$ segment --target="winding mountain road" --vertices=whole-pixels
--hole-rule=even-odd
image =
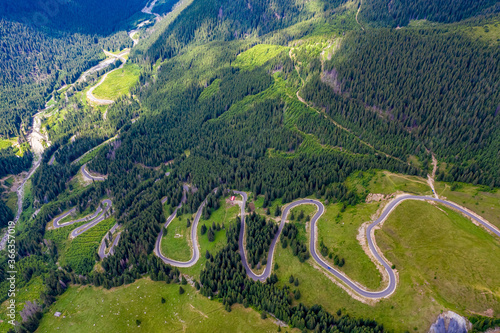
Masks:
[[[115,224],[103,238],[100,244],[100,246],[98,252],[99,256],[101,260],[108,257],[109,256],[114,254],[114,249],[115,247],[118,243],[120,238],[121,232],[121,231],[117,234],[112,243],[107,253],[106,252],[106,245],[105,240],[108,235],[111,234],[115,233],[115,232],[119,225]]]
[[[245,224],[245,210],[247,198],[247,193],[240,191],[234,191],[235,194],[242,196],[243,200],[242,204],[239,206],[241,207],[240,218],[241,224],[239,238],[239,249],[242,260],[242,262],[248,276],[255,281],[259,281],[263,282],[270,276],[271,272],[273,258],[274,252],[275,247],[285,223],[286,214],[282,214],[282,219],[278,230],[275,236],[272,241],[268,254],[267,263],[264,271],[260,275],[256,275],[251,269],[248,263],[244,246]]]
[[[108,211],[112,206],[112,201],[108,199],[104,199],[106,200],[101,201],[101,205],[106,204],[105,208],[101,210],[100,214],[89,222],[73,230],[70,235],[70,238],[74,238],[80,235],[86,231],[90,229],[102,221],[106,218],[106,214]]]
[[[82,164],[81,170],[82,174],[86,179],[94,181],[105,181],[106,179],[106,177],[102,176],[94,176],[89,173],[86,167],[86,164],[84,164],[83,166]]]
[[[73,208],[66,212],[60,215],[53,220],[53,226],[55,229],[68,226],[69,225],[80,222],[87,221],[91,220],[97,217],[100,212],[102,211],[102,207],[98,207],[98,209],[91,215],[78,219],[70,221],[64,223],[60,223],[58,222],[62,220],[76,211],[76,208]]]
[[[95,103],[103,105],[108,105],[114,103],[114,100],[100,99],[96,97],[93,95],[93,91],[103,83],[107,77],[109,73],[110,73],[116,70],[117,69],[114,70],[104,74],[99,82],[94,86],[89,89],[86,93],[86,95],[87,99]],[[119,68],[120,68],[124,65],[122,64]]]
[[[80,222],[89,221],[89,222],[73,230],[70,235],[70,238],[74,238],[78,236],[93,227],[106,218],[106,214],[112,206],[112,201],[109,199],[102,200],[100,205],[93,214],[80,219],[69,221],[64,223],[60,223],[60,221],[75,211],[76,208],[73,208],[62,214],[53,219],[52,222],[53,227],[57,229],[63,227],[64,227]]]
[[[172,214],[168,217],[166,222],[163,227],[162,227],[155,244],[154,253],[165,263],[177,267],[190,267],[196,264],[199,258],[199,247],[197,235],[197,228],[203,209],[206,204],[206,200],[204,200],[198,209],[195,218],[191,227],[192,252],[192,256],[190,260],[185,262],[182,262],[170,259],[164,256],[161,251],[161,241],[163,236],[163,232],[168,226],[175,217],[178,209],[182,207],[182,203],[185,202],[186,196],[186,186],[184,186],[183,198]]]
[[[366,230],[366,238],[371,252],[378,262],[383,265],[389,278],[389,282],[386,288],[380,291],[371,291],[350,279],[343,273],[337,270],[323,260],[318,254],[316,248],[316,223],[326,209],[320,201],[312,199],[303,199],[295,201],[285,207],[283,212],[279,228],[272,242],[269,250],[266,268],[262,274],[256,275],[249,267],[246,257],[243,243],[245,228],[245,224],[244,220],[245,214],[244,208],[246,204],[247,196],[245,192],[235,191],[234,193],[241,195],[243,198],[243,203],[241,206],[241,226],[239,240],[239,247],[242,261],[248,276],[256,281],[264,281],[270,276],[271,272],[274,252],[276,245],[285,223],[288,215],[291,209],[300,205],[307,204],[315,205],[318,209],[311,220],[310,237],[310,250],[313,260],[359,295],[366,298],[377,299],[388,297],[396,290],[397,282],[394,271],[376,247],[374,231],[377,226],[386,220],[390,213],[402,202],[406,200],[434,201],[445,205],[467,216],[496,236],[500,237],[500,230],[482,218],[466,209],[452,202],[433,197],[412,195],[403,195],[396,198],[389,203],[384,209],[380,217],[371,223]]]
[[[161,252],[161,240],[163,236],[163,229],[166,228],[175,217],[176,216],[178,207],[175,210],[168,218],[164,226],[161,230],[156,241],[154,252],[165,263],[177,267],[190,267],[196,264],[200,258],[200,251],[198,243],[198,222],[200,222],[201,214],[203,212],[203,208],[207,202],[203,201],[197,211],[193,223],[191,227],[191,241],[193,242],[193,246],[192,250],[193,254],[188,261],[179,261],[167,258]]]

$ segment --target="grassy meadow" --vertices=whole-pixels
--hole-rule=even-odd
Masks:
[[[192,257],[191,242],[191,227],[187,228],[187,220],[189,217],[192,225],[193,218],[193,214],[185,214],[176,217],[172,220],[167,229],[167,232],[164,231],[163,237],[161,241],[161,248],[162,254],[170,259],[180,261],[187,261]]]
[[[126,63],[123,68],[121,68],[109,73],[104,82],[93,91],[93,94],[96,98],[113,100],[117,98],[121,95],[128,94],[130,90],[137,81],[139,76],[140,70],[139,66],[134,64],[130,64]]]
[[[234,305],[231,312],[225,311],[223,305],[217,301],[212,301],[202,295],[189,285],[181,286],[186,290],[184,294],[179,295],[179,285],[153,281],[144,278],[132,284],[107,290],[90,286],[72,286],[52,305],[49,311],[43,318],[37,331],[41,333],[58,331],[71,333],[108,332],[276,332],[278,327],[272,318],[262,320],[259,313],[249,308],[245,309],[242,305]],[[62,312],[62,316],[58,318],[53,315],[57,311]],[[160,300],[165,298],[165,304]]]

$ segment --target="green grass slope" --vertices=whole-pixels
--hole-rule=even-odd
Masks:
[[[201,271],[204,267],[207,260],[205,256],[208,250],[213,256],[222,249],[227,244],[226,229],[231,223],[237,223],[236,219],[239,213],[239,206],[228,202],[228,197],[222,197],[219,201],[220,207],[212,212],[208,220],[201,218],[198,225],[198,241],[200,248],[200,258],[196,264],[189,268],[180,268],[181,272],[197,278],[199,277]],[[207,233],[201,236],[201,227],[205,224],[207,230],[214,224],[212,223],[219,224],[226,227],[214,232],[214,240],[210,243]]]
[[[451,184],[442,182],[437,182],[435,186],[437,193],[442,197],[455,202],[473,211],[486,219],[500,229],[500,191],[497,189],[493,189],[482,186],[476,186],[468,184],[460,183]]]
[[[381,231],[376,232],[377,243],[387,257],[395,264],[399,274],[399,281],[395,293],[390,297],[370,305],[357,301],[319,270],[311,259],[301,264],[297,257],[293,256],[290,248],[284,249],[278,244],[274,258],[279,267],[275,272],[278,276],[280,285],[289,284],[288,280],[291,274],[301,281],[298,287],[303,295],[299,301],[307,305],[320,304],[333,313],[340,308],[354,316],[370,317],[384,324],[385,328],[399,332],[409,331],[427,332],[431,324],[442,310],[450,309],[464,315],[479,313],[492,309],[494,316],[498,317],[500,312],[500,297],[498,287],[500,241],[455,212],[443,207],[436,208],[427,203],[410,201],[402,203],[386,221]],[[356,259],[352,249],[339,247],[346,259],[346,267]],[[366,274],[361,271],[366,268],[362,266],[350,272],[350,276]],[[361,257],[360,248],[357,253]]]
[[[141,279],[132,284],[108,290],[89,286],[83,287],[74,286],[64,293],[51,307],[48,314],[44,316],[37,331],[41,333],[58,331],[70,333],[87,332],[227,332],[273,332],[277,331],[277,326],[272,319],[261,320],[258,312],[251,309],[246,309],[241,306],[234,306],[231,312],[225,311],[222,304],[202,296],[190,285],[181,286],[187,291],[179,296],[179,285],[160,282],[153,282],[148,279]],[[62,316],[58,318],[53,315],[57,311],[62,312]],[[161,303],[162,296],[167,302]],[[138,326],[136,320],[141,320]]]

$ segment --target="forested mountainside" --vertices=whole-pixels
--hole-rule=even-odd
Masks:
[[[32,153],[28,151],[21,157],[15,154],[13,148],[9,147],[10,148],[2,149],[0,151],[0,179],[7,175],[12,174],[17,174],[27,169],[31,166],[32,160]]]
[[[32,0],[18,1],[0,0],[0,17],[17,22],[43,29],[47,28],[58,31],[102,36],[106,36],[118,30],[126,30],[131,27],[131,23],[130,18],[135,15],[139,19],[141,9],[145,6],[148,1],[144,0],[131,0],[127,1],[109,0],[84,0],[45,1]]]
[[[0,138],[19,137],[19,142],[24,142],[26,133],[31,123],[31,116],[44,107],[54,89],[73,82],[86,70],[95,65],[104,58],[103,50],[119,50],[132,46],[133,42],[127,35],[126,31],[116,32],[131,26],[138,20],[153,17],[139,12],[147,1],[128,1],[124,3],[110,0],[102,1],[80,1],[58,2],[21,1],[15,2],[1,0],[0,5],[0,82]]]
[[[451,182],[449,188],[463,186],[454,182],[480,184],[482,190],[494,193],[500,182],[498,169],[499,153],[500,58],[497,41],[474,38],[474,32],[458,23],[409,26],[397,30],[372,26],[395,24],[384,17],[356,17],[358,3],[338,0],[316,1],[297,0],[193,0],[180,14],[172,19],[156,41],[146,40],[147,48],[131,51],[130,63],[141,68],[135,85],[108,106],[91,103],[80,88],[59,101],[42,125],[52,140],[31,180],[31,188],[23,203],[28,212],[17,230],[18,272],[25,278],[18,288],[28,288],[30,281],[40,280],[38,313],[45,312],[70,283],[114,288],[148,276],[152,281],[181,282],[189,274],[202,295],[220,299],[227,312],[237,303],[262,311],[301,329],[334,332],[390,332],[374,320],[388,322],[393,332],[406,325],[389,311],[400,311],[401,298],[383,300],[384,316],[371,310],[378,305],[362,305],[352,317],[345,309],[326,310],[316,299],[301,300],[300,290],[277,282],[285,278],[297,288],[298,280],[273,273],[265,283],[253,281],[246,274],[238,248],[239,220],[225,221],[223,245],[212,253],[203,251],[207,264],[197,271],[169,266],[155,254],[155,244],[168,216],[182,203],[176,216],[195,213],[205,201],[204,219],[220,208],[218,200],[236,190],[248,192],[255,201],[262,200],[260,211],[248,217],[246,249],[252,266],[269,265],[265,256],[282,206],[300,198],[315,198],[338,210],[328,212],[329,224],[344,228],[343,215],[349,209],[345,230],[357,219],[367,222],[380,206],[364,206],[369,192],[365,175],[376,172],[396,173],[425,187],[433,155],[439,160],[437,178]],[[22,72],[22,77],[9,74],[12,85],[24,86],[20,79],[32,80],[33,67],[48,77],[58,70],[67,73],[63,80],[58,74],[51,78],[52,86],[69,81],[73,68],[85,68],[83,62],[63,60],[86,48],[88,57],[98,56],[100,48],[130,46],[123,32],[104,39],[94,34],[61,32],[56,38],[24,26],[19,31],[40,42],[35,44],[40,55],[29,68],[10,60],[11,73]],[[119,225],[121,234],[112,254],[104,257],[92,246],[69,236],[69,228],[52,229],[52,219],[73,208],[79,217],[93,212],[109,197],[113,207],[104,223]],[[292,258],[303,263],[310,259],[305,224],[287,223],[280,238],[282,250],[290,245]],[[489,3],[468,6],[464,0],[452,21],[475,15],[491,7]],[[7,300],[7,273],[0,268],[0,300]],[[38,327],[39,315],[32,315],[22,326],[30,332]],[[487,19],[476,17],[480,30],[484,22],[496,22],[499,15],[489,11]],[[331,252],[322,241],[322,252],[344,262],[343,254]],[[53,45],[62,53],[46,59],[44,52]],[[7,45],[29,49],[29,43],[10,40]],[[339,297],[349,297],[348,309],[357,301],[338,288]],[[85,180],[83,170],[103,175]],[[387,196],[407,190],[394,186]],[[173,3],[161,0],[158,5],[168,9]],[[263,216],[272,206],[276,216]],[[27,153],[19,164],[32,162]],[[447,10],[454,1],[447,0],[443,8]],[[74,41],[75,50],[63,48]],[[11,216],[1,205],[0,214]],[[414,189],[408,193],[433,193]],[[20,114],[11,122],[25,120]]]
[[[375,25],[385,25],[394,27],[399,26],[405,26],[409,24],[410,20],[420,20],[424,19],[435,22],[447,23],[460,21],[479,14],[498,13],[500,10],[500,6],[496,0],[459,0],[453,1],[431,0],[364,0],[360,12],[360,18]]]
[[[167,13],[171,12],[173,8],[177,3],[179,1],[173,0],[157,0],[153,8],[153,12],[158,14]]]

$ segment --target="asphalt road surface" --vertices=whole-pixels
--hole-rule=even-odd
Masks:
[[[86,167],[86,164],[84,164],[83,166],[82,164],[81,170],[84,177],[90,180],[97,181],[103,181],[107,178],[100,176],[92,176],[88,171]]]
[[[163,236],[163,232],[168,226],[175,217],[178,209],[182,207],[182,204],[186,202],[186,194],[188,190],[188,186],[184,185],[183,197],[180,204],[176,208],[172,214],[168,217],[166,222],[163,227],[162,227],[155,244],[154,252],[163,262],[172,266],[179,267],[190,267],[196,264],[199,258],[199,248],[197,234],[197,226],[201,217],[202,212],[204,207],[206,203],[206,200],[202,202],[198,210],[192,225],[191,228],[192,252],[192,256],[190,260],[186,262],[182,262],[170,259],[164,256],[161,252],[161,241]]]
[[[278,231],[275,236],[270,246],[266,267],[263,273],[256,275],[251,269],[248,264],[243,243],[245,231],[245,210],[247,198],[247,193],[239,191],[234,191],[234,193],[242,196],[243,200],[241,207],[240,217],[241,225],[239,239],[239,249],[243,265],[245,269],[248,276],[255,281],[261,281],[263,282],[270,276],[274,251],[275,247],[285,223],[284,224],[285,219],[282,218]],[[282,216],[285,217],[285,215]]]
[[[279,229],[272,242],[269,250],[267,264],[264,272],[260,275],[254,274],[250,268],[246,259],[243,246],[243,239],[245,227],[244,221],[245,213],[244,208],[246,204],[247,196],[244,192],[234,191],[243,197],[243,204],[241,208],[241,225],[239,241],[239,246],[243,264],[248,276],[256,281],[264,281],[270,276],[271,272],[274,251],[289,212],[293,208],[303,204],[312,204],[317,206],[318,210],[312,218],[310,232],[311,232],[310,243],[311,256],[314,260],[331,274],[338,278],[356,293],[366,298],[378,299],[390,296],[396,290],[396,277],[393,270],[378,251],[374,243],[374,228],[385,220],[398,204],[406,200],[429,200],[441,203],[454,209],[467,216],[483,226],[492,233],[500,237],[500,230],[499,230],[478,216],[471,213],[462,207],[454,203],[433,197],[410,195],[405,195],[397,198],[390,202],[384,209],[380,217],[370,224],[366,231],[366,236],[370,250],[375,257],[384,267],[389,277],[389,282],[386,288],[380,291],[370,291],[351,280],[346,276],[321,259],[316,250],[316,223],[325,210],[323,205],[320,201],[312,199],[304,199],[298,200],[290,204],[284,209]]]
[[[108,237],[108,234],[113,234],[118,227],[118,223],[117,225],[116,223],[104,237],[101,242],[98,252],[99,256],[101,260],[109,256],[114,254],[114,248],[117,244],[119,241],[121,233],[121,231],[117,234],[110,247],[107,254],[105,250],[106,248],[105,238]]]
[[[96,225],[100,222],[105,219],[106,214],[110,208],[111,208],[112,204],[111,200],[107,199],[106,199],[102,201],[101,200],[101,205],[107,205],[101,210],[100,214],[89,222],[73,230],[70,235],[71,238],[74,238],[78,236]]]
[[[55,229],[59,228],[74,224],[75,223],[91,220],[97,217],[100,212],[102,211],[102,207],[98,207],[96,211],[96,212],[91,215],[75,220],[69,221],[64,223],[60,223],[58,222],[65,218],[76,210],[76,208],[73,208],[66,212],[60,215],[53,220],[53,225]]]
[[[185,262],[182,262],[170,259],[164,256],[161,252],[161,241],[163,234],[164,227],[162,228],[156,242],[155,247],[155,254],[163,260],[167,264],[177,267],[190,267],[196,264],[199,258],[199,248],[197,236],[197,226],[201,217],[202,212],[206,203],[205,199],[199,207],[191,228],[192,252],[192,256],[190,260]],[[180,206],[175,209],[173,214],[168,218],[164,226],[166,228],[175,217],[178,209],[180,208]]]

